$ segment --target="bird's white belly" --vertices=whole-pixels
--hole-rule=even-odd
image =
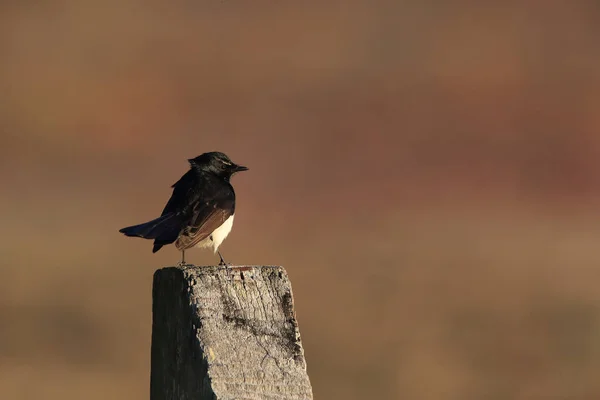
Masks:
[[[218,248],[229,234],[232,228],[234,217],[232,214],[223,224],[216,229],[205,239],[200,242],[194,247],[205,248],[213,246],[213,251],[216,252]]]

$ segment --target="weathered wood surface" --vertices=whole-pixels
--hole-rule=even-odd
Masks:
[[[306,364],[294,310],[291,285],[284,268],[274,266],[242,267],[208,267],[183,266],[159,269],[154,275],[153,294],[153,317],[151,363],[151,400],[172,400],[295,399],[312,399],[312,390],[306,370]]]

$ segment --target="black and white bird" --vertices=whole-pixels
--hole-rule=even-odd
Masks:
[[[181,264],[185,264],[185,250],[195,247],[204,248],[212,248],[214,252],[219,254],[221,266],[226,264],[218,248],[231,231],[235,212],[235,192],[229,180],[235,173],[248,170],[246,167],[233,163],[228,156],[220,152],[209,152],[188,160],[191,168],[172,186],[173,192],[160,217],[145,223],[124,228],[119,231],[127,236],[154,239],[153,254],[166,245],[175,242],[175,246],[182,252]]]

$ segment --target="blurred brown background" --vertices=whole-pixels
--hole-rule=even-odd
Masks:
[[[239,197],[235,228],[222,249],[227,259],[240,264],[282,264],[291,275],[310,375],[317,399],[600,399],[600,172],[600,7],[593,1],[452,2],[408,1],[253,2],[206,0],[175,2],[129,0],[1,2],[0,7],[0,173],[1,180],[0,391],[1,399],[148,399],[152,275],[155,269],[178,262],[179,254],[171,246],[153,256],[150,242],[122,237],[117,229],[158,216],[171,192],[169,187],[188,169],[186,159],[211,150],[221,150],[252,170],[233,179]],[[218,259],[208,252],[194,251],[188,258],[197,264],[214,264]]]

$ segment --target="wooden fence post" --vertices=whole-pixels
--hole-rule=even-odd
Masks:
[[[291,284],[284,269],[277,266],[210,267],[178,266],[157,270],[154,275],[153,292],[153,312],[151,358],[151,400],[169,400],[298,399],[313,399],[294,309]]]

